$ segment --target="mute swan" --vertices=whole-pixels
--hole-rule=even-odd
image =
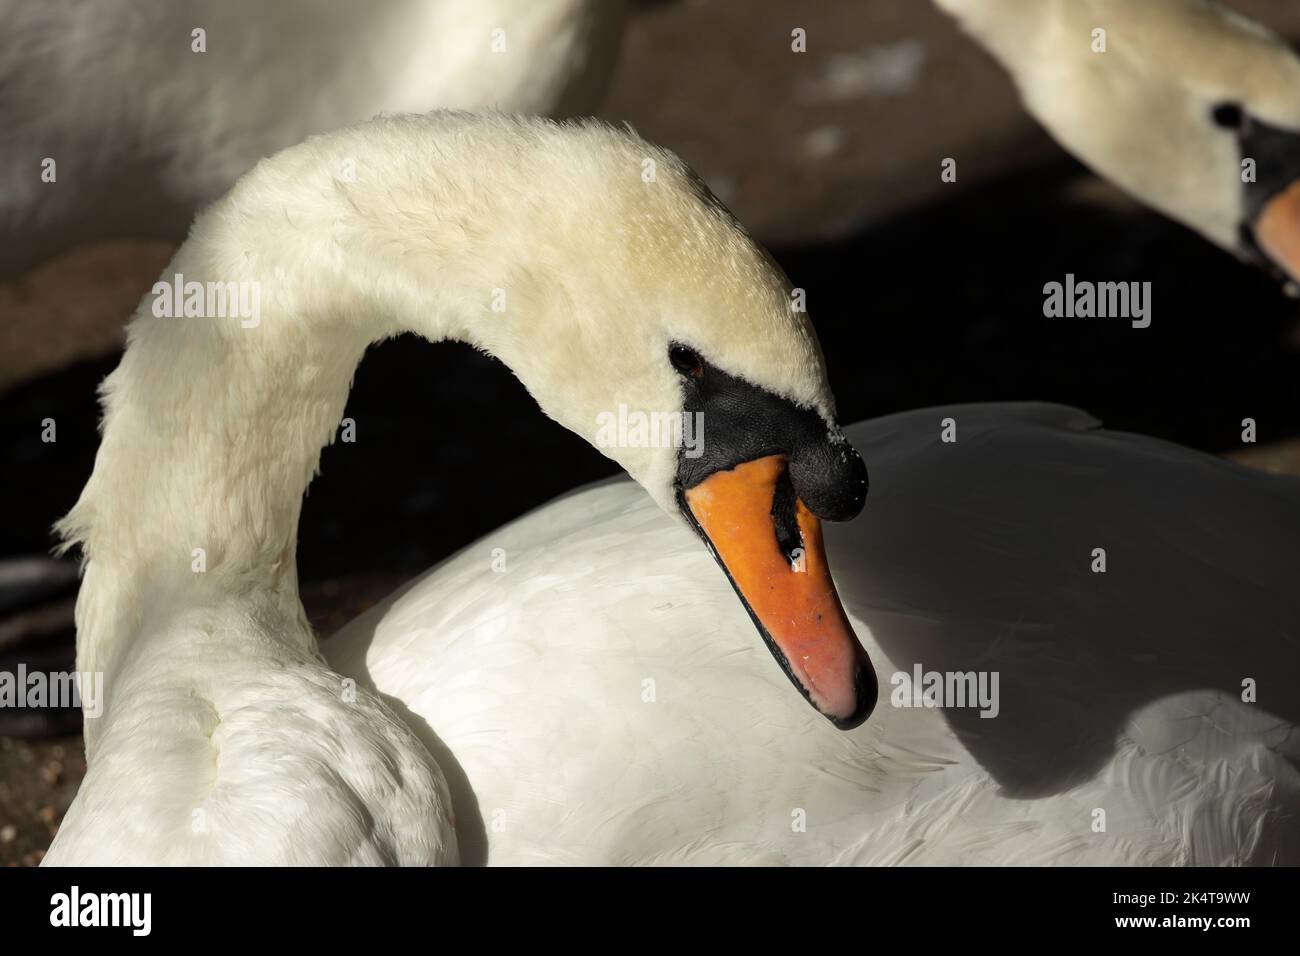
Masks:
[[[6,145],[0,167],[0,274],[14,273],[71,244],[105,237],[144,235],[181,238],[197,207],[220,196],[256,161],[314,134],[365,120],[381,112],[488,109],[574,116],[594,108],[614,66],[624,18],[624,0],[391,0],[364,4],[217,0],[142,6],[129,0],[23,2],[0,0],[0,114]],[[54,160],[54,183],[43,180],[46,160]]]
[[[1264,27],[1210,0],[935,0],[1010,72],[1029,112],[1071,153],[1129,193],[1226,249],[1297,282],[1300,278],[1300,61],[1283,40]]]
[[[630,135],[595,124],[565,126],[510,116],[435,115],[384,119],[313,139],[263,162],[199,218],[160,282],[136,310],[122,362],[104,383],[104,434],[92,477],[58,531],[87,559],[76,611],[78,671],[103,673],[104,714],[86,721],[88,772],[45,861],[51,863],[452,863],[458,853],[447,789],[431,753],[364,688],[355,693],[321,658],[298,598],[294,550],[302,495],[342,413],[352,374],[368,344],[403,331],[467,341],[505,361],[549,415],[593,443],[601,441],[602,416],[618,411],[703,416],[708,440],[693,450],[669,442],[627,441],[603,447],[665,509],[697,531],[720,562],[781,667],[812,704],[841,728],[860,724],[875,702],[875,679],[829,580],[817,518],[850,519],[865,503],[866,466],[836,428],[819,346],[784,277],[676,158]],[[192,290],[203,317],[164,317]],[[337,175],[346,159],[356,160],[353,180]]]
[[[1300,481],[1253,471],[1157,440],[1102,430],[1085,414],[1060,406],[1015,404],[924,409],[849,426],[844,432],[871,464],[872,504],[855,523],[828,527],[827,547],[850,618],[882,675],[881,701],[870,721],[850,735],[839,734],[781,691],[781,678],[744,634],[745,621],[692,539],[625,480],[594,486],[547,506],[473,544],[324,643],[332,665],[386,695],[458,775],[452,786],[464,859],[496,863],[1099,864],[1294,864],[1300,860],[1300,733],[1300,606],[1293,578],[1300,563]],[[927,673],[999,675],[994,706],[911,707],[900,676]],[[945,418],[955,420],[955,443],[939,439]],[[493,573],[493,548],[509,556],[504,573]],[[1107,569],[1095,573],[1094,548],[1106,549]]]

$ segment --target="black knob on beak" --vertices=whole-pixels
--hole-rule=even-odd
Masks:
[[[790,457],[789,474],[796,492],[807,508],[824,521],[846,521],[858,515],[864,507],[869,485],[868,473],[865,463],[857,450],[837,431],[823,440],[804,440],[797,445]]]

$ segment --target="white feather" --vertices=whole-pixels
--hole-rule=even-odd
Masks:
[[[486,537],[348,626],[325,645],[330,663],[406,707],[407,720],[456,772],[453,788],[465,857],[499,863],[653,863],[1217,865],[1300,861],[1298,703],[1300,615],[1293,578],[1300,561],[1300,482],[1252,471],[1152,439],[1103,431],[1074,409],[1040,405],[975,405],[907,412],[845,429],[872,469],[872,492],[859,520],[827,527],[829,557],[842,598],[882,678],[881,702],[865,726],[845,735],[812,712],[779,671],[708,554],[629,481],[605,483],[564,498]],[[918,664],[939,671],[998,670],[1001,712],[990,720],[972,710],[895,708],[888,677]],[[958,442],[940,442],[940,420],[956,419]],[[1092,573],[1092,548],[1107,548],[1107,572]],[[1246,678],[1258,682],[1258,703],[1241,701]],[[494,573],[492,552],[507,554],[506,573]]]

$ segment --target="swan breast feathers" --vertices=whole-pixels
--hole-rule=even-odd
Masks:
[[[151,627],[132,647],[124,666],[115,671],[112,706],[99,719],[94,762],[47,860],[105,865],[251,863],[282,865],[441,864],[457,861],[451,803],[441,771],[427,751],[371,692],[328,670],[313,651],[257,631],[245,613],[191,609],[168,624]]]

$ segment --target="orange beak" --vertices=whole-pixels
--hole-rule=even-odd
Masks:
[[[1296,182],[1269,200],[1260,213],[1254,225],[1254,234],[1260,249],[1294,282],[1300,282],[1300,182]]]
[[[877,697],[877,681],[872,667],[851,626],[832,581],[826,558],[819,519],[795,496],[786,473],[787,461],[785,455],[769,455],[712,475],[683,493],[689,512],[780,665],[813,706],[843,730],[860,725],[871,712]]]

